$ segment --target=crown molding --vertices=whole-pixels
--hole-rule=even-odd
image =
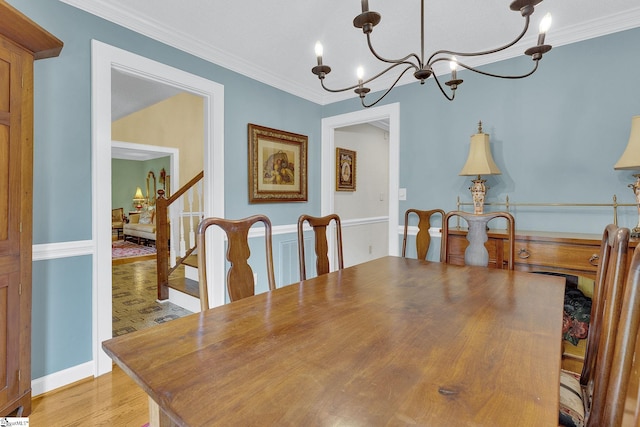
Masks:
[[[293,82],[265,68],[195,39],[185,33],[166,28],[159,22],[141,15],[129,7],[120,4],[116,6],[105,0],[95,0],[88,2],[81,0],[58,0],[62,2],[173,47],[260,82],[321,105],[355,97],[352,92],[347,92],[336,94],[328,94],[319,88],[312,89]],[[555,47],[565,45],[633,28],[640,27],[640,6],[624,12],[607,16],[555,31],[548,37]],[[535,43],[536,37],[528,37],[515,47],[491,56],[490,60],[481,57],[479,61],[468,61],[468,65],[475,67],[512,58],[523,54],[521,45]],[[379,79],[372,91],[386,89],[395,79],[391,77],[387,80]],[[412,83],[414,79],[403,79],[398,85]]]

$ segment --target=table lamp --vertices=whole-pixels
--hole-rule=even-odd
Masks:
[[[141,188],[137,187],[135,194],[133,198],[133,202],[136,209],[136,210],[140,211],[142,207],[142,203],[146,200],[142,193]]]
[[[640,170],[640,115],[632,117],[632,122],[630,135],[628,143],[622,155],[614,167],[615,170]],[[636,178],[636,182],[628,185],[632,190],[634,192],[638,209],[639,220],[637,226],[632,229],[631,236],[634,237],[640,237],[640,173],[632,175]]]
[[[478,125],[478,133],[471,136],[470,146],[468,158],[464,166],[459,174],[461,176],[477,176],[477,179],[472,180],[473,184],[470,188],[472,195],[474,210],[474,214],[482,214],[487,187],[485,185],[486,180],[482,179],[480,175],[487,175],[502,174],[492,158],[488,134],[483,133],[481,120]]]

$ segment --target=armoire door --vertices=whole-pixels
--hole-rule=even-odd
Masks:
[[[25,55],[30,55],[6,40],[0,39],[0,409],[19,397],[21,393],[19,385],[20,371],[20,329],[21,306],[20,296],[21,290],[21,271],[20,267],[21,229],[22,156],[21,123],[22,91],[22,63]]]

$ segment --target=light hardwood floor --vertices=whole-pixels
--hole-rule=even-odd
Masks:
[[[30,427],[61,427],[112,426],[141,427],[149,421],[148,406],[148,396],[121,369],[114,365],[113,371],[100,377],[87,379],[36,397],[32,400],[32,412],[29,416]],[[155,281],[156,277],[154,255],[147,257],[142,257],[114,262],[114,293],[120,292],[118,287],[126,287],[130,294],[124,298],[114,298],[114,331],[117,331],[123,321],[129,322],[132,331],[160,323],[174,317],[168,315],[175,313],[179,316],[190,313],[185,310],[178,310],[168,303],[162,305],[155,303]],[[150,301],[147,306],[160,308],[146,310],[144,315],[127,314],[132,306],[120,303],[128,298]]]
[[[149,421],[148,406],[148,397],[141,388],[118,367],[114,366],[113,371],[94,379],[85,380],[34,398],[29,422],[31,427],[64,427],[109,426],[141,427]]]

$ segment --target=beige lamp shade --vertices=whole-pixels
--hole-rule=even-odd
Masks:
[[[489,135],[481,132],[481,127],[479,133],[472,135],[470,145],[469,155],[467,160],[459,175],[464,176],[490,175],[497,174],[501,174],[501,172],[493,160],[490,148]]]
[[[141,201],[145,200],[145,198],[142,193],[142,191],[140,187],[137,187],[135,194],[133,198],[134,201]]]
[[[622,155],[614,167],[617,171],[618,169],[625,170],[640,169],[640,115],[632,118],[631,130],[629,140],[626,148]]]

